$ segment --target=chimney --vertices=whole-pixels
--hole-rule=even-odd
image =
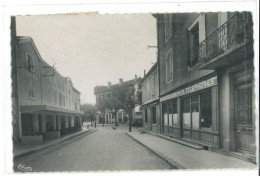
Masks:
[[[119,78],[119,84],[120,86],[123,82],[123,79],[121,78]]]
[[[146,70],[144,68],[144,77],[146,74]]]
[[[111,82],[108,82],[108,88],[112,87],[111,86]]]
[[[135,80],[137,80],[137,75],[135,73]]]

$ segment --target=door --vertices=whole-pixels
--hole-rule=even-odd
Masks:
[[[251,143],[253,137],[252,130],[252,87],[249,83],[248,85],[239,86],[235,87],[235,146],[237,151],[242,152],[246,152],[249,150],[249,146]]]

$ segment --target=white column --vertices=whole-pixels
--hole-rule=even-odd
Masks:
[[[57,117],[57,130],[61,130],[61,122],[60,118],[61,118],[58,114]]]
[[[64,116],[65,120],[65,128],[68,128],[69,126],[69,121],[67,120],[69,120],[67,115]]]
[[[41,116],[41,131],[42,129],[41,133],[45,133],[46,131],[46,116],[47,115],[43,114]]]
[[[39,131],[39,119],[38,114],[33,114],[33,129],[34,133],[38,133]]]

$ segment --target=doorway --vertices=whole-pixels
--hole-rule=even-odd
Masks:
[[[249,146],[251,143],[253,137],[252,130],[252,87],[251,83],[246,85],[236,86],[235,89],[235,118],[234,116],[235,124],[235,145],[236,151],[241,152],[245,152],[246,154],[249,150]]]

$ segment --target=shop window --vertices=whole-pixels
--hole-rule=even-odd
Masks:
[[[175,98],[172,102],[172,106],[173,120],[173,126],[178,126],[179,122],[178,120],[177,109],[177,101]]]
[[[173,126],[173,122],[172,109],[172,102],[168,102],[167,105],[168,103],[168,114],[169,126]]]
[[[163,116],[164,120],[163,118],[164,122],[164,126],[168,126],[168,112],[167,105],[165,102],[163,105]]]
[[[156,124],[156,107],[152,107],[152,117],[153,119],[152,120],[153,124]]]
[[[200,128],[199,123],[200,121],[199,120],[200,116],[199,111],[199,96],[198,94],[191,97],[191,103],[192,119],[192,128],[194,129],[198,129]]]
[[[211,98],[211,93],[210,91],[206,91],[206,92],[200,94],[200,102],[201,108],[200,106],[201,112],[201,127],[207,128],[211,128],[212,126],[212,115]]]
[[[185,98],[183,101],[183,114],[182,112],[183,120],[183,128],[191,128],[191,123],[190,108],[190,98]]]
[[[145,109],[145,123],[148,123],[148,118],[147,109]]]

